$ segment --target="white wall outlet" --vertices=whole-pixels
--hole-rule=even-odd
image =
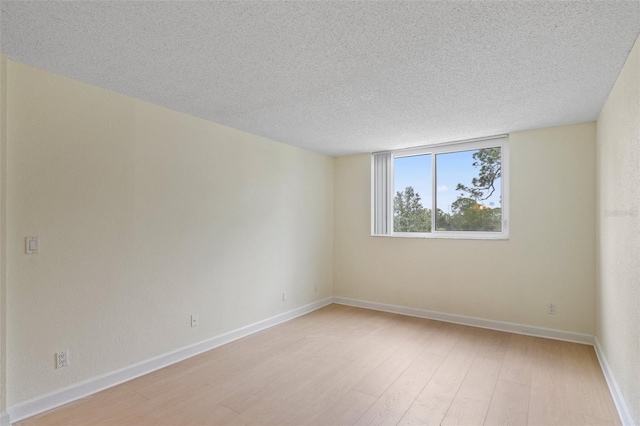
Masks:
[[[283,301],[287,301],[288,297],[288,295],[286,291],[282,293],[282,299]]]
[[[66,349],[56,353],[56,368],[62,368],[68,366],[70,363],[69,357],[69,353],[68,349]]]
[[[26,237],[25,240],[25,246],[26,254],[38,254],[39,252],[39,237]]]
[[[314,285],[314,292],[317,293],[318,291],[318,285]]]
[[[191,317],[191,327],[197,327],[199,324],[199,319],[197,314],[192,314]]]
[[[547,313],[550,314],[556,314],[556,305],[553,303],[548,303],[547,306]]]

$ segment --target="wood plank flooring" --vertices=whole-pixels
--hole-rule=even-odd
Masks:
[[[330,306],[51,411],[17,423],[21,426],[54,425],[468,425],[621,425],[593,348],[589,346],[476,328],[337,305]]]

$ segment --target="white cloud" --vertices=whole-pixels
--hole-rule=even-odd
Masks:
[[[448,187],[446,185],[442,185],[437,187],[437,192],[443,192],[448,191]]]

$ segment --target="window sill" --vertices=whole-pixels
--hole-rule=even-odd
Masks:
[[[504,232],[498,233],[473,232],[475,233],[464,232],[449,233],[441,232],[437,233],[396,233],[385,235],[378,235],[372,234],[373,237],[409,238],[436,239],[445,239],[468,240],[500,240],[504,241],[509,240],[509,234]]]

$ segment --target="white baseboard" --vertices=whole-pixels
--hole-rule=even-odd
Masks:
[[[628,426],[634,426],[635,424],[628,406],[622,394],[612,371],[599,341],[596,336],[594,345],[596,354],[613,399],[617,409],[623,425]]]
[[[8,413],[6,412],[0,412],[0,426],[10,426],[10,417]]]
[[[154,357],[121,369],[63,388],[48,393],[10,407],[5,421],[4,412],[0,416],[0,426],[9,425],[9,421],[16,422],[71,402],[170,365],[257,332],[319,309],[332,303],[332,297],[323,299],[232,331],[180,349]]]
[[[590,335],[547,328],[479,318],[408,307],[380,303],[348,298],[333,296],[333,302],[339,304],[417,317],[489,329],[565,341],[591,345],[594,345],[594,337]]]

